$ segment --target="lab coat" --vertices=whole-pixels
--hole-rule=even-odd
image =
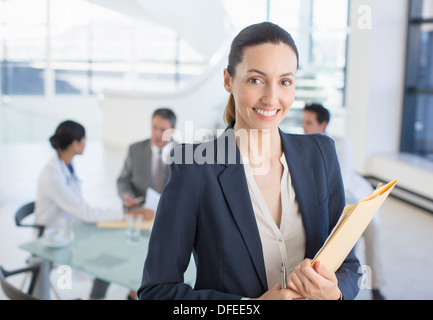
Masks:
[[[123,208],[113,209],[107,209],[95,208],[86,203],[81,193],[80,182],[75,174],[71,173],[64,162],[60,159],[57,152],[46,165],[39,176],[37,188],[37,197],[35,205],[35,223],[45,225],[46,228],[66,228],[84,222],[96,222],[106,220],[118,220],[123,218]]]

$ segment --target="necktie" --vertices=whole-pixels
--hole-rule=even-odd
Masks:
[[[163,181],[164,177],[163,176],[163,167],[162,154],[162,150],[159,150],[157,163],[155,168],[153,177],[154,177],[153,183],[153,187],[156,191],[160,193],[162,190],[164,186],[164,182]]]

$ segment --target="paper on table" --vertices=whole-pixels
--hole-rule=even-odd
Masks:
[[[160,197],[160,193],[149,187],[146,191],[146,196],[144,206],[145,208],[150,209],[156,212],[156,211]],[[126,220],[113,220],[111,221],[102,221],[97,223],[97,228],[116,228],[121,229],[126,228]],[[153,220],[142,220],[140,229],[145,230],[150,230],[153,224]]]
[[[126,220],[112,220],[110,221],[102,221],[97,223],[97,227],[99,228],[103,228],[122,229],[126,229],[127,223],[126,225]],[[151,229],[153,224],[153,220],[144,220],[141,222],[140,229],[143,230],[149,230]]]
[[[355,204],[347,205],[344,209],[339,220],[322,247],[312,261],[312,266],[317,260],[327,268],[335,272],[341,265],[349,253],[355,245],[376,213],[390,193],[398,180],[394,180],[383,186],[379,185],[372,193],[365,198],[359,201]]]
[[[155,212],[156,212],[160,197],[160,193],[151,188],[147,188],[146,193],[146,197],[145,201],[144,206],[145,207],[154,211]]]

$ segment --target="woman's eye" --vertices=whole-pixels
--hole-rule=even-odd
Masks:
[[[285,86],[289,86],[293,84],[292,83],[290,80],[282,80],[281,84]]]
[[[250,78],[249,81],[250,83],[255,84],[260,84],[261,82],[261,80],[257,78]]]

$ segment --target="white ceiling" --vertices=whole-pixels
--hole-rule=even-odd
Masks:
[[[159,0],[155,1],[147,0],[88,0],[88,1],[135,18],[140,19],[149,20],[164,25],[173,29],[184,39],[207,59],[211,58],[221,47],[227,40],[231,36],[232,28],[229,18],[221,1],[217,0]]]

